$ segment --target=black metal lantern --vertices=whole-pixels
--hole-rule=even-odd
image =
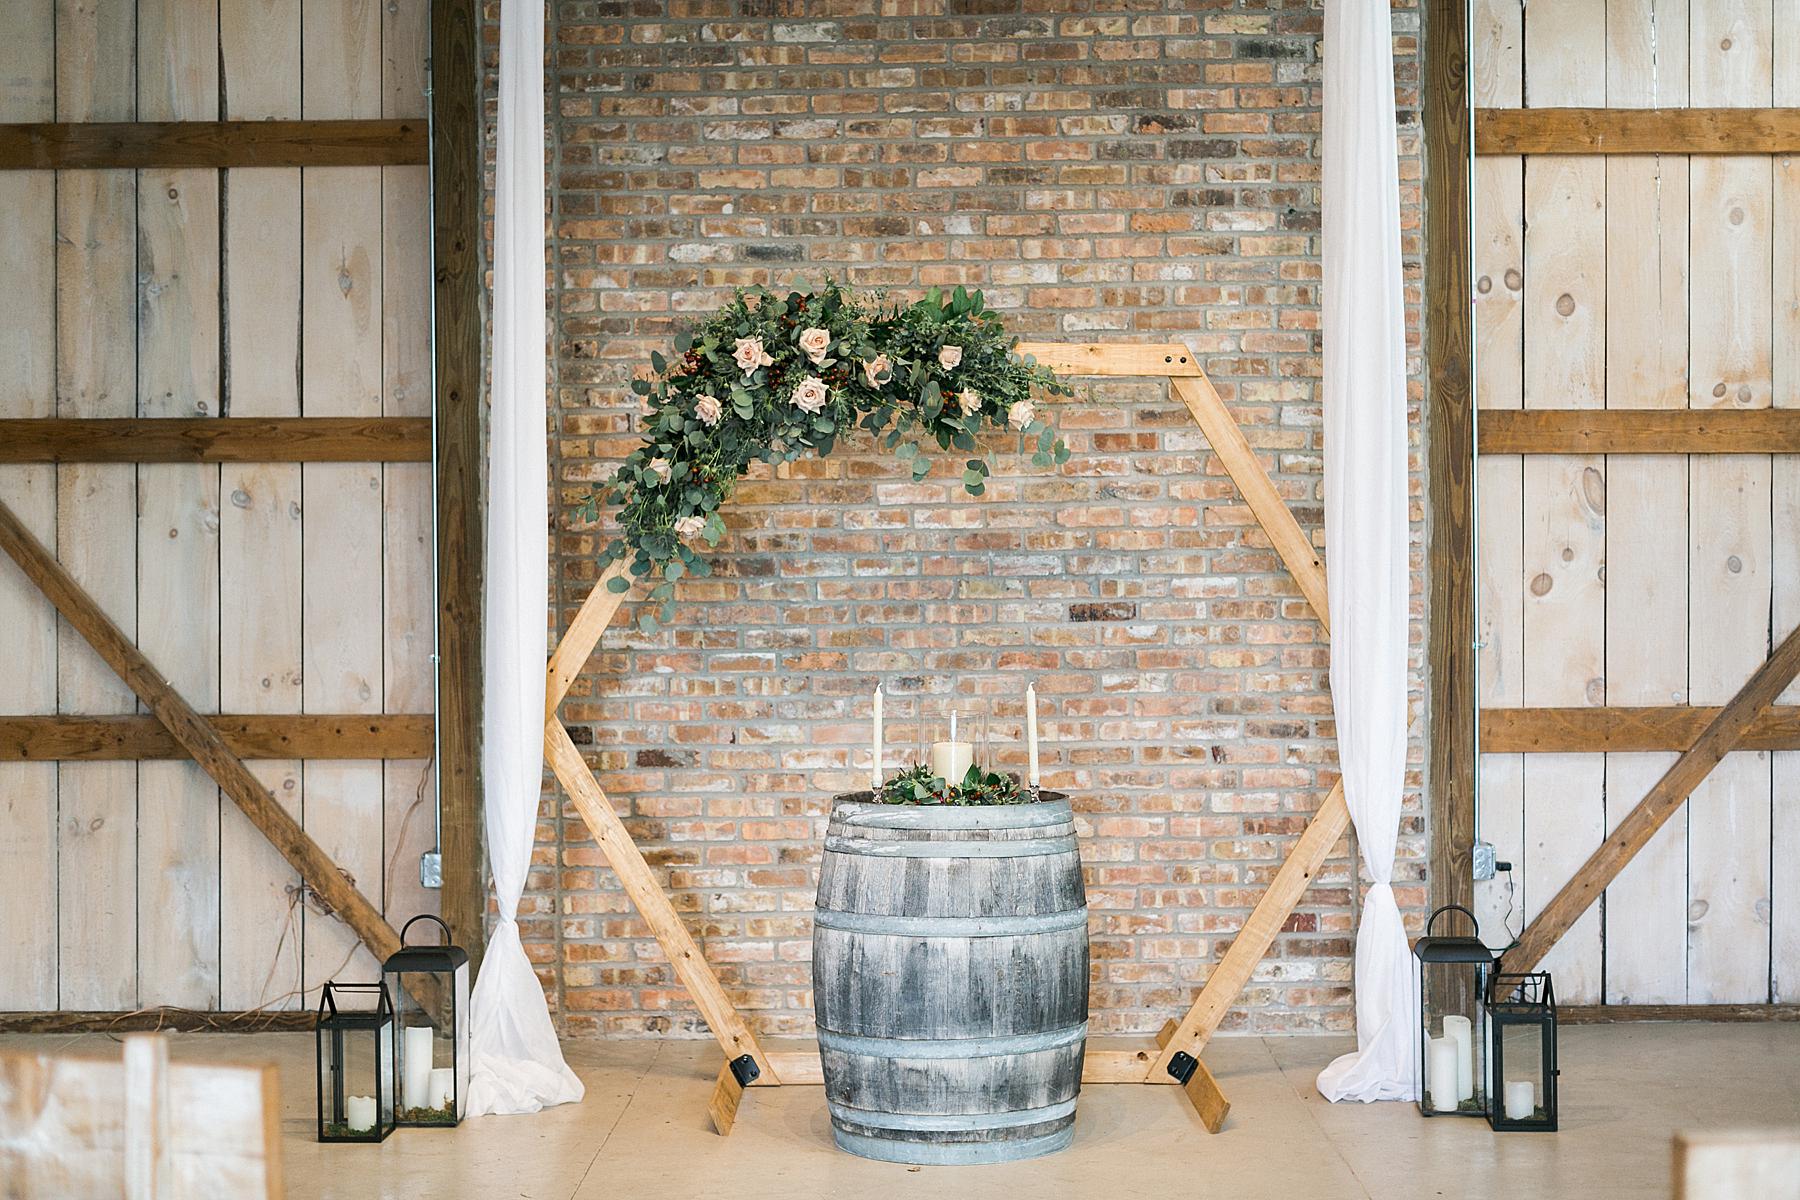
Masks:
[[[399,1029],[394,1046],[394,1076],[399,1085],[397,1124],[405,1126],[453,1127],[461,1120],[467,1104],[469,961],[465,950],[450,943],[448,926],[436,916],[427,914],[413,917],[401,931],[402,948],[391,955],[383,965],[384,978],[396,1004]],[[444,933],[442,945],[407,945],[407,932],[420,921],[434,921]]]
[[[1449,905],[1432,912],[1424,935],[1415,942],[1421,1021],[1415,1064],[1419,1111],[1426,1116],[1454,1115],[1482,1117],[1488,1115],[1485,1058],[1488,1037],[1484,1001],[1495,957],[1480,937],[1474,915],[1461,906]],[[1469,936],[1433,935],[1436,919],[1451,910],[1467,916],[1474,932]]]
[[[1487,1004],[1490,1019],[1492,1072],[1488,1118],[1494,1130],[1549,1131],[1557,1130],[1557,1083],[1556,1011],[1551,976],[1546,972],[1523,974],[1496,974],[1491,981]]]
[[[385,984],[325,983],[315,1026],[318,1089],[317,1136],[320,1142],[381,1142],[395,1129],[394,1062],[395,1015]]]

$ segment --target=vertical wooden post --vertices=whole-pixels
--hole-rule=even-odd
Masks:
[[[467,949],[477,967],[484,942],[485,881],[481,816],[480,720],[482,704],[482,432],[480,408],[482,373],[479,81],[475,0],[431,0],[431,88],[437,532],[438,755],[443,915],[457,943]]]
[[[1426,72],[1422,98],[1426,155],[1426,309],[1429,550],[1427,584],[1429,739],[1427,776],[1430,904],[1472,905],[1472,851],[1475,821],[1475,634],[1473,512],[1474,416],[1471,381],[1470,200],[1471,151],[1468,71],[1467,0],[1429,0],[1426,11]]]

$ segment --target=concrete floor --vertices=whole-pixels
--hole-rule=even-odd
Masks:
[[[586,1101],[531,1116],[471,1120],[452,1133],[402,1129],[381,1146],[322,1146],[313,1141],[311,1034],[185,1034],[172,1037],[176,1058],[276,1062],[281,1070],[289,1198],[460,1197],[577,1200],[729,1196],[736,1200],[800,1200],[812,1197],[992,1198],[1102,1196],[1109,1200],[1185,1196],[1379,1198],[1564,1196],[1653,1198],[1669,1195],[1670,1136],[1674,1130],[1800,1124],[1800,1024],[1590,1026],[1563,1030],[1564,1129],[1555,1135],[1495,1135],[1481,1120],[1421,1119],[1409,1104],[1329,1105],[1313,1090],[1315,1072],[1350,1043],[1338,1038],[1220,1038],[1206,1057],[1234,1108],[1224,1133],[1208,1136],[1176,1089],[1096,1085],[1083,1094],[1074,1146],[1062,1154],[1011,1166],[911,1168],[856,1159],[833,1148],[819,1088],[753,1089],[730,1139],[714,1136],[704,1111],[719,1059],[713,1043],[696,1041],[583,1041],[567,1045],[568,1058],[588,1086]],[[117,1052],[103,1036],[0,1038],[0,1047]]]

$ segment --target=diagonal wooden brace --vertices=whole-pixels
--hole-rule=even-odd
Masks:
[[[331,859],[246,767],[211,724],[183,699],[46,548],[39,543],[4,503],[0,503],[0,547],[139,699],[182,749],[198,763],[287,861],[334,916],[348,925],[379,962],[400,948],[400,936]],[[435,1009],[435,998],[417,997],[429,1009]]]

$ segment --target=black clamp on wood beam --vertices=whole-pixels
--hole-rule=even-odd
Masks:
[[[729,1068],[740,1087],[748,1087],[760,1076],[761,1071],[753,1056],[747,1053],[729,1061]]]
[[[1177,1051],[1171,1057],[1166,1068],[1168,1074],[1184,1086],[1190,1081],[1198,1065],[1198,1059],[1184,1051]]]

